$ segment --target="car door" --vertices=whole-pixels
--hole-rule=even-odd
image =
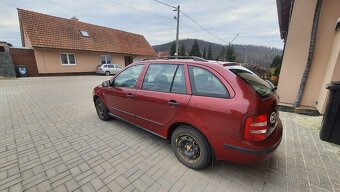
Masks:
[[[105,72],[108,71],[108,64],[107,66],[106,64],[102,66],[102,70]]]
[[[108,94],[105,97],[108,109],[112,114],[132,123],[135,123],[134,100],[135,95],[136,91],[136,86],[139,77],[144,67],[143,63],[142,64],[134,65],[126,69],[116,76],[112,81],[112,86],[109,87],[106,93]]]
[[[187,91],[185,73],[185,68],[183,64],[150,64],[146,72],[141,88],[136,91],[135,104],[136,121],[139,125],[152,131],[153,132],[160,134],[165,125],[171,121],[186,105],[190,99],[190,95],[187,95]]]
[[[110,74],[116,74],[116,72],[115,68],[113,64],[108,64],[108,69],[109,67]]]
[[[187,106],[187,111],[192,111],[195,115],[195,124],[201,129],[209,133],[206,137],[215,138],[219,138],[218,135],[227,134],[239,137],[240,130],[236,128],[241,126],[241,123],[247,110],[244,109],[244,104],[250,101],[242,98],[241,102],[234,102],[239,100],[231,99],[234,93],[228,82],[219,73],[208,67],[191,64],[188,67],[192,96]]]

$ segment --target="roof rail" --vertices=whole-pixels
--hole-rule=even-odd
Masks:
[[[194,56],[168,56],[168,59],[191,59],[195,61],[203,61],[207,62],[208,61],[200,57]]]
[[[167,56],[165,57],[152,57],[144,58],[140,59],[140,61],[153,60],[157,60],[162,59],[166,60],[181,59],[191,59],[195,61],[199,61],[208,62],[208,61],[200,57],[192,56]]]

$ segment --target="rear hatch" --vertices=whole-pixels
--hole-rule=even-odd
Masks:
[[[102,72],[102,68],[103,64],[101,64],[96,67],[96,71],[100,72],[101,70]]]
[[[270,136],[275,129],[277,125],[278,121],[278,113],[277,108],[278,102],[278,98],[275,91],[276,87],[272,84],[262,79],[251,71],[241,66],[228,66],[224,68],[226,68],[242,79],[243,79],[245,83],[249,85],[256,93],[260,99],[254,111],[255,114],[247,119],[245,124],[245,131],[244,136],[249,137],[253,136],[259,140],[257,141],[263,140]],[[257,133],[258,135],[254,134],[249,136],[248,131],[253,133]]]

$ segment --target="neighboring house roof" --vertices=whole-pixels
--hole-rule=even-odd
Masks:
[[[80,50],[93,51],[119,53],[148,56],[156,56],[157,54],[144,37],[144,36],[119,30],[86,23],[79,21],[76,19],[66,19],[21,9],[18,9],[18,13],[22,37],[25,38],[26,35],[33,47],[63,49]],[[88,32],[89,37],[82,37],[81,30]]]
[[[158,53],[158,57],[165,57],[170,56],[170,52],[159,51]]]
[[[278,15],[279,26],[280,28],[281,39],[286,39],[288,32],[290,18],[291,12],[294,2],[294,0],[276,0]]]

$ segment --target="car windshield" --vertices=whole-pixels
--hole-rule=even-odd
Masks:
[[[272,92],[273,90],[269,83],[257,76],[256,74],[245,68],[238,66],[236,67],[228,66],[224,68],[226,68],[233,72],[235,74],[240,77],[248,83],[260,96],[264,97],[269,96]]]
[[[96,67],[100,67],[104,64],[100,64]]]

